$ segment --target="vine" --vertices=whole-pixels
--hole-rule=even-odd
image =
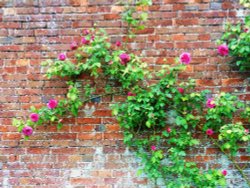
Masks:
[[[80,43],[74,42],[70,45],[71,50],[76,50],[75,56],[70,59],[63,53],[59,55],[57,60],[42,62],[43,66],[47,67],[46,75],[49,79],[55,76],[70,79],[67,83],[68,91],[63,100],[50,99],[47,105],[39,109],[32,107],[28,120],[13,119],[13,125],[17,127],[19,131],[23,133],[27,140],[33,133],[33,129],[39,126],[50,123],[56,124],[59,130],[62,126],[62,118],[66,115],[78,116],[79,109],[88,102],[98,97],[117,94],[127,95],[127,99],[123,102],[112,106],[112,111],[124,132],[124,143],[136,152],[142,163],[142,167],[137,174],[145,173],[152,181],[162,180],[166,187],[170,188],[183,187],[214,187],[226,184],[225,179],[228,169],[214,169],[206,170],[201,168],[195,163],[188,160],[187,155],[191,147],[195,147],[201,144],[200,140],[196,137],[197,133],[204,134],[206,138],[223,152],[239,171],[249,186],[250,182],[244,172],[244,167],[240,167],[236,162],[235,157],[242,143],[247,143],[250,139],[249,130],[245,128],[243,123],[233,121],[235,116],[240,112],[243,119],[249,120],[250,108],[236,98],[237,97],[227,93],[222,93],[212,98],[207,97],[210,91],[206,90],[199,92],[195,90],[195,81],[191,79],[186,82],[179,82],[178,75],[185,70],[187,66],[191,61],[191,54],[186,52],[181,54],[173,66],[163,66],[161,70],[152,74],[147,68],[147,64],[141,61],[139,57],[122,49],[119,40],[114,44],[110,43],[107,35],[103,29],[83,30],[83,35]],[[133,22],[134,8],[130,12],[128,5],[123,17],[128,24],[129,28],[138,25],[137,21]],[[105,85],[100,95],[96,95],[97,79],[101,79]],[[144,0],[134,2],[139,6],[149,6],[151,1]],[[78,79],[83,73],[87,78],[83,82]],[[220,55],[227,55],[227,51],[223,46]],[[149,82],[154,77],[154,83]]]
[[[241,71],[244,71],[249,70],[250,64],[250,49],[249,45],[250,41],[250,15],[245,18],[243,23],[239,23],[235,25],[228,23],[226,26],[225,32],[223,34],[219,42],[221,44],[218,49],[218,52],[223,56],[227,56],[228,54],[233,57],[234,57],[233,61],[230,63],[235,64],[239,67]]]

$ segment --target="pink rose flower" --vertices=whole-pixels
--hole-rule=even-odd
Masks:
[[[227,174],[227,170],[222,170],[222,173],[225,177]]]
[[[213,135],[214,133],[215,132],[211,129],[207,129],[206,134],[209,136]]]
[[[244,32],[247,33],[248,31],[247,27],[246,29],[245,27]]]
[[[191,61],[191,57],[190,53],[185,52],[180,55],[180,59],[181,63],[186,64],[186,65],[190,63]]]
[[[171,128],[169,126],[167,129],[168,134],[169,133],[171,132]]]
[[[83,43],[81,44],[87,45],[91,42],[88,40],[84,37],[83,37],[81,41]]]
[[[32,127],[28,126],[25,126],[22,131],[22,133],[26,136],[30,136],[33,132],[33,131]]]
[[[245,133],[248,134],[249,133],[249,129],[245,129]]]
[[[71,50],[74,50],[78,48],[77,42],[73,41],[70,46]]]
[[[31,121],[33,122],[37,122],[39,119],[39,114],[33,113],[31,113],[30,116]]]
[[[83,32],[84,35],[88,35],[90,33],[88,29],[84,29]]]
[[[152,151],[155,151],[156,150],[156,146],[152,145],[151,148]]]
[[[121,41],[116,41],[115,45],[118,47],[122,46],[121,45]]]
[[[52,99],[47,103],[47,107],[50,109],[53,109],[57,107],[58,103],[58,101],[54,99]]]
[[[59,54],[58,59],[62,61],[64,61],[66,59],[66,55],[64,53],[60,53],[62,54]]]
[[[122,65],[126,65],[130,60],[130,56],[128,54],[124,53],[122,53],[121,55],[120,53],[120,57],[119,55],[121,62]]]
[[[179,93],[183,94],[184,93],[184,89],[182,88],[178,88]]]
[[[229,49],[227,45],[220,45],[217,50],[220,55],[223,56],[227,56],[229,53]]]
[[[206,103],[206,106],[209,108],[215,108],[216,106],[214,102],[214,99],[213,98],[209,98]]]
[[[129,92],[128,91],[127,96],[135,96],[137,95],[131,92]]]

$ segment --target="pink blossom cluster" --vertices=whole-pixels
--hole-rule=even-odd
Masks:
[[[25,126],[22,130],[22,133],[26,136],[30,136],[33,132],[33,128],[29,126]],[[57,107],[58,103],[58,101],[54,99],[52,99],[47,103],[47,107],[50,109],[53,109]],[[33,122],[38,122],[40,117],[39,114],[35,113],[31,113],[30,116],[30,120]]]
[[[120,53],[120,57],[119,55],[121,62],[122,65],[126,65],[130,60],[130,56],[128,54],[124,53],[122,53],[121,55]]]
[[[223,44],[219,46],[217,50],[220,55],[223,56],[227,56],[229,53],[229,49],[227,45]]]

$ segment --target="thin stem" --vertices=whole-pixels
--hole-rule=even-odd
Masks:
[[[233,164],[237,169],[242,176],[250,187],[250,181],[246,175],[243,171],[244,170],[240,167],[232,156],[224,151],[220,145],[215,139],[211,138],[212,142],[213,140],[214,145],[216,145],[221,151],[222,152],[226,155],[224,156],[228,156],[227,157]]]

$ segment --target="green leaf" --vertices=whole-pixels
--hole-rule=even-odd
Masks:
[[[149,120],[146,122],[146,125],[149,129],[151,126],[151,122]]]
[[[62,127],[63,125],[60,121],[57,125],[57,129],[60,130]]]
[[[31,112],[36,112],[36,108],[33,106],[31,106],[30,109]]]

